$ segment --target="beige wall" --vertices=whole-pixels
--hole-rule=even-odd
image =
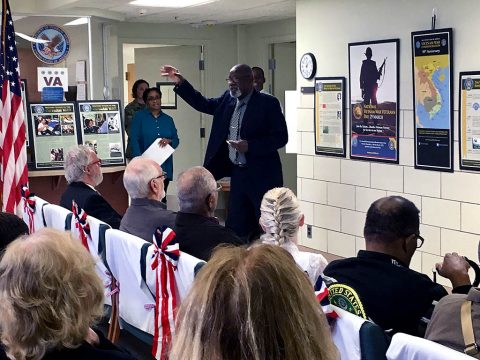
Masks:
[[[473,259],[477,259],[477,247],[480,236],[480,174],[458,170],[458,71],[479,70],[478,48],[472,46],[471,39],[479,38],[480,30],[475,17],[471,15],[480,9],[480,2],[461,0],[453,2],[446,0],[429,1],[393,0],[384,1],[366,0],[360,2],[353,0],[335,1],[297,0],[297,61],[304,52],[313,52],[317,59],[317,76],[348,76],[348,42],[394,38],[400,38],[400,165],[389,165],[314,155],[313,115],[313,95],[302,95],[299,110],[299,137],[301,141],[298,159],[298,191],[306,217],[306,223],[314,225],[312,239],[306,239],[306,228],[302,235],[302,242],[308,246],[342,256],[354,256],[364,245],[362,233],[365,214],[371,202],[382,196],[399,194],[412,200],[421,211],[421,233],[426,239],[424,246],[414,255],[412,267],[430,276],[435,263],[446,253],[456,251]],[[417,170],[413,168],[414,144],[410,35],[412,31],[429,29],[432,7],[437,7],[437,28],[454,27],[454,73],[455,173],[449,173]],[[297,73],[297,87],[312,85],[305,80]]]

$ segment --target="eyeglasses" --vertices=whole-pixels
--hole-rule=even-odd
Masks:
[[[213,191],[218,192],[222,189],[222,185],[218,183],[217,184],[217,188]]]
[[[424,238],[419,234],[415,234],[417,242],[417,246],[416,247],[417,249],[422,247],[422,246],[424,242]]]
[[[93,162],[88,164],[87,166],[94,165],[99,164],[97,165],[102,166],[102,161],[103,160],[99,159]]]
[[[167,175],[166,172],[161,172],[163,173],[158,176],[151,179],[150,181],[157,179],[161,179],[163,180],[165,179]]]
[[[161,100],[161,97],[160,96],[156,96],[154,97],[147,97],[147,101],[150,101]]]

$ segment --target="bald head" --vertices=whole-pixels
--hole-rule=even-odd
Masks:
[[[249,65],[243,64],[237,64],[231,68],[228,79],[229,85],[229,89],[232,96],[236,98],[241,99],[248,95],[253,89],[253,74],[252,70]]]
[[[159,177],[163,172],[159,164],[149,158],[137,157],[130,161],[125,170],[123,180],[125,188],[132,199],[141,198],[150,198],[158,200],[162,199],[164,196],[163,183],[163,179]],[[156,183],[152,184],[153,180]]]
[[[177,181],[177,190],[179,201],[180,212],[201,214],[211,210],[213,211],[216,206],[216,198],[213,209],[207,209],[207,201],[210,195],[216,193],[217,184],[212,174],[206,169],[200,166],[195,166],[179,174]]]
[[[409,200],[399,196],[390,196],[376,200],[370,207],[367,212],[364,230],[364,235],[367,242],[372,241],[384,243],[390,243],[399,238],[406,237],[412,234],[418,234],[419,230],[419,211],[415,205]]]

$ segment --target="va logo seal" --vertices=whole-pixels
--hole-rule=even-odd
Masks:
[[[50,24],[41,27],[33,36],[34,38],[49,41],[45,43],[32,43],[32,50],[37,58],[41,61],[48,64],[55,64],[64,60],[68,55],[70,48],[70,41],[68,36],[60,27]]]
[[[83,111],[86,112],[91,112],[91,105],[89,104],[84,104],[83,106],[82,104]]]
[[[329,299],[330,303],[339,307],[347,311],[363,318],[367,319],[363,306],[358,295],[354,289],[346,285],[342,284],[335,283],[328,287],[329,295]]]
[[[44,107],[40,105],[37,105],[34,107],[34,111],[36,114],[40,114],[44,113]]]
[[[473,89],[473,80],[471,78],[467,78],[464,80],[464,84],[465,90],[469,91]]]

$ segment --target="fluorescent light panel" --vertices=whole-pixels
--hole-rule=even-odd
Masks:
[[[69,22],[64,24],[66,26],[71,26],[87,24],[88,22],[88,21],[87,17],[81,17]]]
[[[135,6],[150,7],[173,8],[178,8],[194,6],[202,5],[216,1],[217,0],[136,0],[128,3]]]

